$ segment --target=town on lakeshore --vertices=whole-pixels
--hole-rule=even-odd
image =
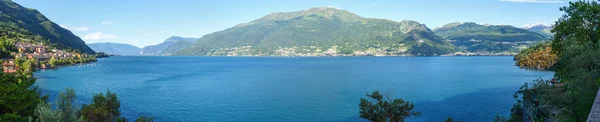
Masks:
[[[41,43],[15,42],[14,47],[19,51],[10,53],[15,58],[8,58],[2,59],[2,68],[4,73],[14,73],[20,70],[20,65],[27,61],[33,61],[34,65],[33,64],[34,70],[38,68],[43,69],[55,68],[61,65],[73,64],[78,63],[84,63],[96,61],[96,55],[91,55],[83,53],[79,53],[76,51],[69,52],[47,46],[40,42]]]

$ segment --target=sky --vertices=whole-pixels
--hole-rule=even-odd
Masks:
[[[453,22],[473,22],[483,24],[523,26],[540,22],[552,24],[564,13],[559,11],[559,7],[568,5],[568,1],[558,0],[259,0],[116,0],[12,0],[23,6],[36,9],[54,22],[70,30],[76,35],[83,39],[87,44],[103,42],[125,43],[140,47],[157,44],[172,36],[193,37],[199,38],[204,35],[230,28],[237,24],[249,22],[275,12],[289,12],[303,10],[315,7],[334,7],[349,11],[363,17],[388,19],[396,21],[409,20],[414,20],[426,25],[432,29]]]

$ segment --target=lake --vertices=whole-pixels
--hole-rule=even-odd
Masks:
[[[466,121],[492,121],[496,115],[508,116],[511,106],[516,102],[512,96],[520,86],[537,78],[550,79],[554,72],[521,69],[515,66],[511,56],[501,57],[186,57],[121,56],[100,59],[94,63],[76,66],[63,67],[58,69],[37,71],[34,76],[39,78],[35,85],[42,89],[42,93],[50,95],[53,102],[58,92],[68,87],[76,89],[78,104],[91,103],[92,94],[108,91],[115,92],[121,102],[121,115],[131,120],[143,115],[152,116],[158,121],[364,121],[358,117],[358,106],[360,98],[375,90],[392,93],[394,97],[414,102],[416,111],[422,112],[422,116],[409,118],[408,121],[424,122],[433,121],[442,121],[448,117]]]

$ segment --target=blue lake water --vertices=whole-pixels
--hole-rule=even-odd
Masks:
[[[554,72],[521,69],[515,66],[512,57],[299,57],[295,58],[285,57],[123,57],[100,58],[99,62],[77,66],[64,67],[59,69],[38,71],[34,75],[39,78],[36,83],[53,100],[61,90],[71,86],[76,90],[79,103],[91,103],[92,94],[109,91],[116,92],[121,102],[121,115],[131,120],[142,115],[153,116],[159,121],[364,121],[358,117],[358,109],[359,99],[369,92],[376,90],[393,93],[395,97],[415,102],[415,109],[423,114],[419,117],[411,117],[407,121],[442,121],[448,117],[466,121],[492,121],[496,115],[507,116],[514,101],[512,94],[525,82],[529,82],[537,78],[551,78]]]

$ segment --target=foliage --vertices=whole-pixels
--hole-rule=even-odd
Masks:
[[[32,86],[36,80],[26,75],[16,74],[5,74],[0,72],[0,90],[0,121],[26,121],[33,117],[34,117],[35,109],[39,103],[43,103],[47,100],[47,96],[42,96],[39,92],[37,87]]]
[[[523,68],[528,68],[547,69],[551,69],[556,64],[558,56],[552,51],[551,42],[545,42],[547,43],[542,43],[524,50],[518,53],[520,54],[516,55],[515,54],[514,60],[516,61],[516,65]]]
[[[116,94],[109,91],[107,91],[106,94],[99,93],[99,94],[94,95],[93,99],[93,103],[89,105],[83,105],[81,112],[81,113],[85,120],[90,121],[112,121],[118,118],[119,118],[120,114],[119,107],[120,109],[120,102],[117,98]]]
[[[443,121],[446,122],[455,122],[453,121],[455,120],[450,117],[449,117],[445,120]]]
[[[36,109],[35,110],[35,114],[38,118],[39,121],[44,122],[54,122],[61,121],[60,118],[59,112],[58,111],[54,111],[51,107],[51,104],[47,103],[39,103]]]
[[[369,100],[362,98],[359,100],[361,101],[359,105],[360,111],[360,117],[371,121],[380,122],[388,121],[393,122],[404,122],[404,119],[411,116],[420,116],[422,113],[413,111],[414,107],[413,103],[399,99],[392,99],[390,95],[388,94],[383,95],[378,92],[380,91],[375,91],[370,94],[365,95],[372,100]]]
[[[55,46],[61,49],[65,49],[72,48],[79,50],[85,53],[93,54],[95,52],[85,45],[85,42],[75,35],[68,30],[63,28],[51,21],[35,9],[31,9],[23,7],[12,1],[8,0],[2,0],[0,3],[0,11],[3,11],[0,14],[0,35],[6,36],[9,38],[24,40],[29,40],[37,42],[42,41],[46,41],[50,43],[57,44]]]
[[[558,82],[563,83],[564,88],[553,88],[546,82],[540,82],[534,83],[534,86],[520,91],[522,95],[522,100],[512,108],[511,120],[533,120],[540,121],[544,120],[557,121],[584,121],[586,120],[592,106],[598,90],[598,83],[600,76],[600,44],[598,43],[600,34],[600,4],[595,1],[577,1],[575,2],[569,2],[569,6],[561,7],[560,10],[566,13],[556,22],[553,31],[555,34],[551,46],[551,50],[558,56],[558,60],[555,65],[556,72],[555,77],[558,77]]]
[[[14,45],[14,42],[13,42],[9,40],[5,38],[7,37],[1,37],[0,40],[0,58],[12,58],[11,53],[12,52],[16,52],[16,49]]]
[[[83,119],[79,117],[79,107],[74,103],[76,98],[75,91],[73,88],[66,88],[65,91],[61,91],[55,103],[57,110],[52,110],[51,105],[52,104],[46,103],[40,103],[36,109],[35,110],[35,114],[41,122],[46,122],[60,121],[67,122],[73,122],[80,121]]]
[[[578,1],[576,2],[569,2],[569,6],[561,7],[560,10],[566,13],[557,21],[553,30],[552,30],[555,34],[552,46],[552,48],[559,56],[556,75],[561,81],[566,83],[568,87],[568,94],[575,102],[568,107],[576,112],[571,113],[575,116],[574,120],[586,120],[598,89],[598,85],[596,82],[600,77],[600,44],[598,43],[600,34],[600,4],[595,1]]]
[[[153,122],[154,120],[154,118],[152,117],[142,116],[138,118],[134,121],[137,122]]]
[[[566,107],[574,102],[567,95],[565,91],[568,90],[560,85],[553,85],[550,81],[541,79],[535,79],[530,86],[527,82],[514,94],[514,98],[518,101],[511,110],[511,117],[508,121],[514,122],[519,121],[563,121],[567,120],[571,117],[569,113],[573,113],[574,111]]]
[[[283,13],[274,13],[248,23],[240,24],[225,30],[206,35],[196,41],[193,46],[178,51],[173,55],[226,55],[236,51],[228,50],[232,48],[250,46],[248,50],[239,49],[240,54],[257,55],[279,55],[275,52],[281,48],[290,48],[297,47],[298,49],[290,52],[298,53],[304,51],[311,54],[316,53],[324,53],[327,49],[341,50],[347,53],[357,51],[366,51],[370,49],[387,49],[401,52],[404,54],[419,55],[438,55],[451,53],[457,50],[453,45],[439,37],[423,24],[413,21],[404,21],[398,22],[382,19],[364,18],[350,12],[333,8],[312,8],[307,10]]]
[[[464,47],[466,51],[473,52],[516,52],[520,51],[519,47],[524,46],[531,46],[527,41],[534,42],[539,42],[547,40],[544,36],[534,32],[527,30],[506,25],[481,25],[471,22],[461,23],[455,22],[443,26],[439,28],[434,29],[434,32],[438,35],[448,40],[452,40],[452,44],[459,47]]]
[[[78,106],[74,103],[76,98],[75,91],[73,88],[66,88],[64,92],[60,92],[59,94],[56,102],[57,108],[58,109],[61,120],[62,121],[72,121],[70,122],[76,121],[78,120],[79,106]]]
[[[51,67],[57,67],[61,62],[58,60],[54,58],[50,58],[52,59],[49,59],[48,63],[49,63]]]

